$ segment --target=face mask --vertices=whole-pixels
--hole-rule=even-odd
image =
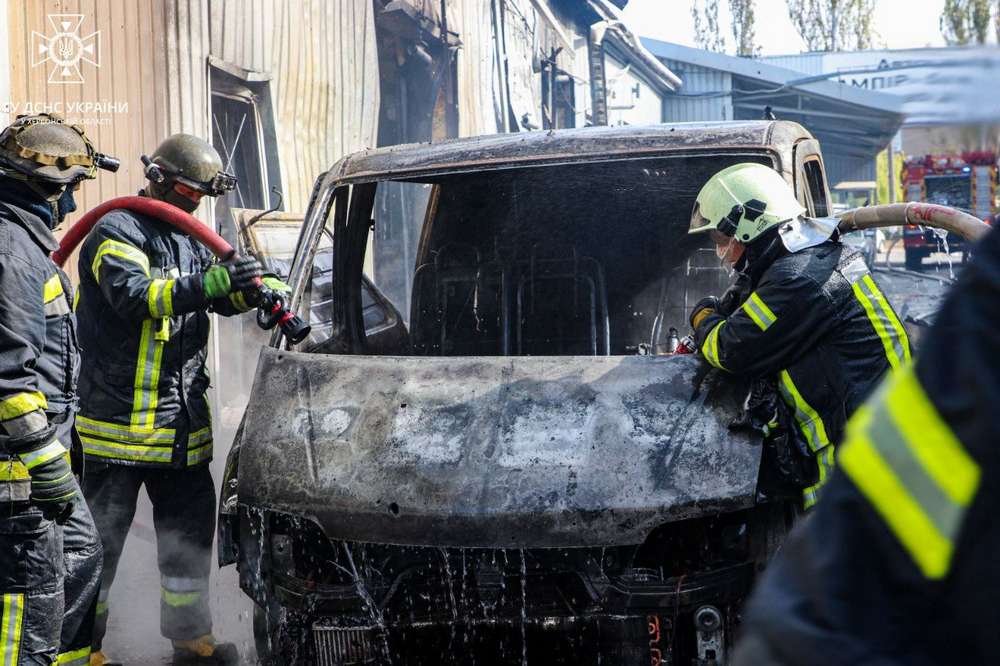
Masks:
[[[57,201],[57,218],[60,223],[65,217],[77,209],[75,198],[74,186],[67,186],[67,187]]]

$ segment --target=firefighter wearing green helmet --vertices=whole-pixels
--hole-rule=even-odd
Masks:
[[[23,664],[87,664],[101,572],[101,543],[86,503],[80,498],[76,473],[80,472],[79,440],[73,428],[78,402],[79,349],[76,333],[76,321],[71,309],[72,287],[66,275],[49,256],[58,246],[52,232],[75,207],[74,193],[83,180],[96,178],[97,168],[116,169],[116,162],[96,152],[83,131],[50,114],[20,116],[0,134],[0,617],[0,663],[19,666]]]
[[[781,174],[760,163],[740,163],[718,172],[701,188],[692,212],[689,233],[709,235],[721,260],[738,274],[734,285],[722,298],[708,297],[696,304],[690,315],[696,343],[705,360],[716,368],[754,380],[754,392],[747,404],[758,411],[749,420],[766,434],[766,455],[779,462],[781,473],[776,492],[801,489],[804,508],[811,507],[833,471],[834,451],[847,419],[888,371],[904,366],[910,359],[910,347],[904,327],[878,285],[860,253],[839,242],[836,218],[810,218]]]
[[[159,563],[161,632],[173,642],[175,663],[224,664],[239,660],[234,644],[217,642],[213,636],[208,594],[215,513],[215,491],[208,464],[212,460],[213,436],[207,393],[209,381],[206,365],[210,311],[229,317],[252,309],[262,268],[254,257],[239,257],[217,264],[208,249],[180,230],[158,219],[126,210],[113,210],[100,219],[82,246],[79,260],[80,296],[77,308],[83,349],[79,427],[88,468],[83,488],[104,544],[105,576],[101,587],[93,643],[95,666],[107,663],[102,647],[109,612],[108,595],[135,511],[138,492],[144,485],[153,505]],[[150,157],[142,156],[147,182],[144,194],[192,213],[204,196],[219,197],[237,185],[213,147],[198,137],[179,133],[164,140]]]

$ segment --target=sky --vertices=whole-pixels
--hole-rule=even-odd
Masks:
[[[939,16],[945,0],[875,0],[874,27],[877,34],[876,46],[891,48],[910,48],[945,45],[939,30]],[[641,35],[695,47],[691,9],[694,0],[630,0],[624,11],[626,21],[630,28]],[[756,0],[756,41],[763,55],[794,54],[805,50],[805,46],[790,20],[785,0]],[[733,53],[733,42],[729,29],[728,1],[720,0],[720,24],[728,36],[727,52]]]

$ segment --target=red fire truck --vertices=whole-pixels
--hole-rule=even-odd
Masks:
[[[929,155],[907,159],[902,168],[902,179],[906,201],[917,201],[935,203],[962,209],[992,224],[997,211],[997,154],[986,151],[955,154]],[[907,226],[904,231],[905,264],[907,269],[914,270],[919,269],[923,259],[936,251],[955,251],[964,249],[962,240],[952,234],[942,238],[929,230],[916,226]]]

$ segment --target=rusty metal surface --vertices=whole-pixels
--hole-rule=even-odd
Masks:
[[[664,522],[751,506],[755,492],[761,451],[759,440],[727,429],[743,397],[743,389],[694,357],[522,357],[428,358],[313,355],[270,349],[263,350],[246,421],[239,466],[239,503],[313,518],[330,538],[363,542],[464,547],[575,547],[641,543],[651,530]]]
[[[792,147],[797,140],[813,138],[808,131],[796,123],[785,121],[735,121],[729,122],[664,124],[641,127],[594,127],[549,131],[536,131],[465,138],[426,144],[408,144],[358,152],[344,158],[330,169],[331,179],[338,182],[353,182],[390,177],[404,177],[473,169],[501,168],[536,164],[617,159],[634,156],[663,154],[672,152],[717,150],[727,152],[744,150],[769,151],[779,157],[779,172],[789,170]]]

